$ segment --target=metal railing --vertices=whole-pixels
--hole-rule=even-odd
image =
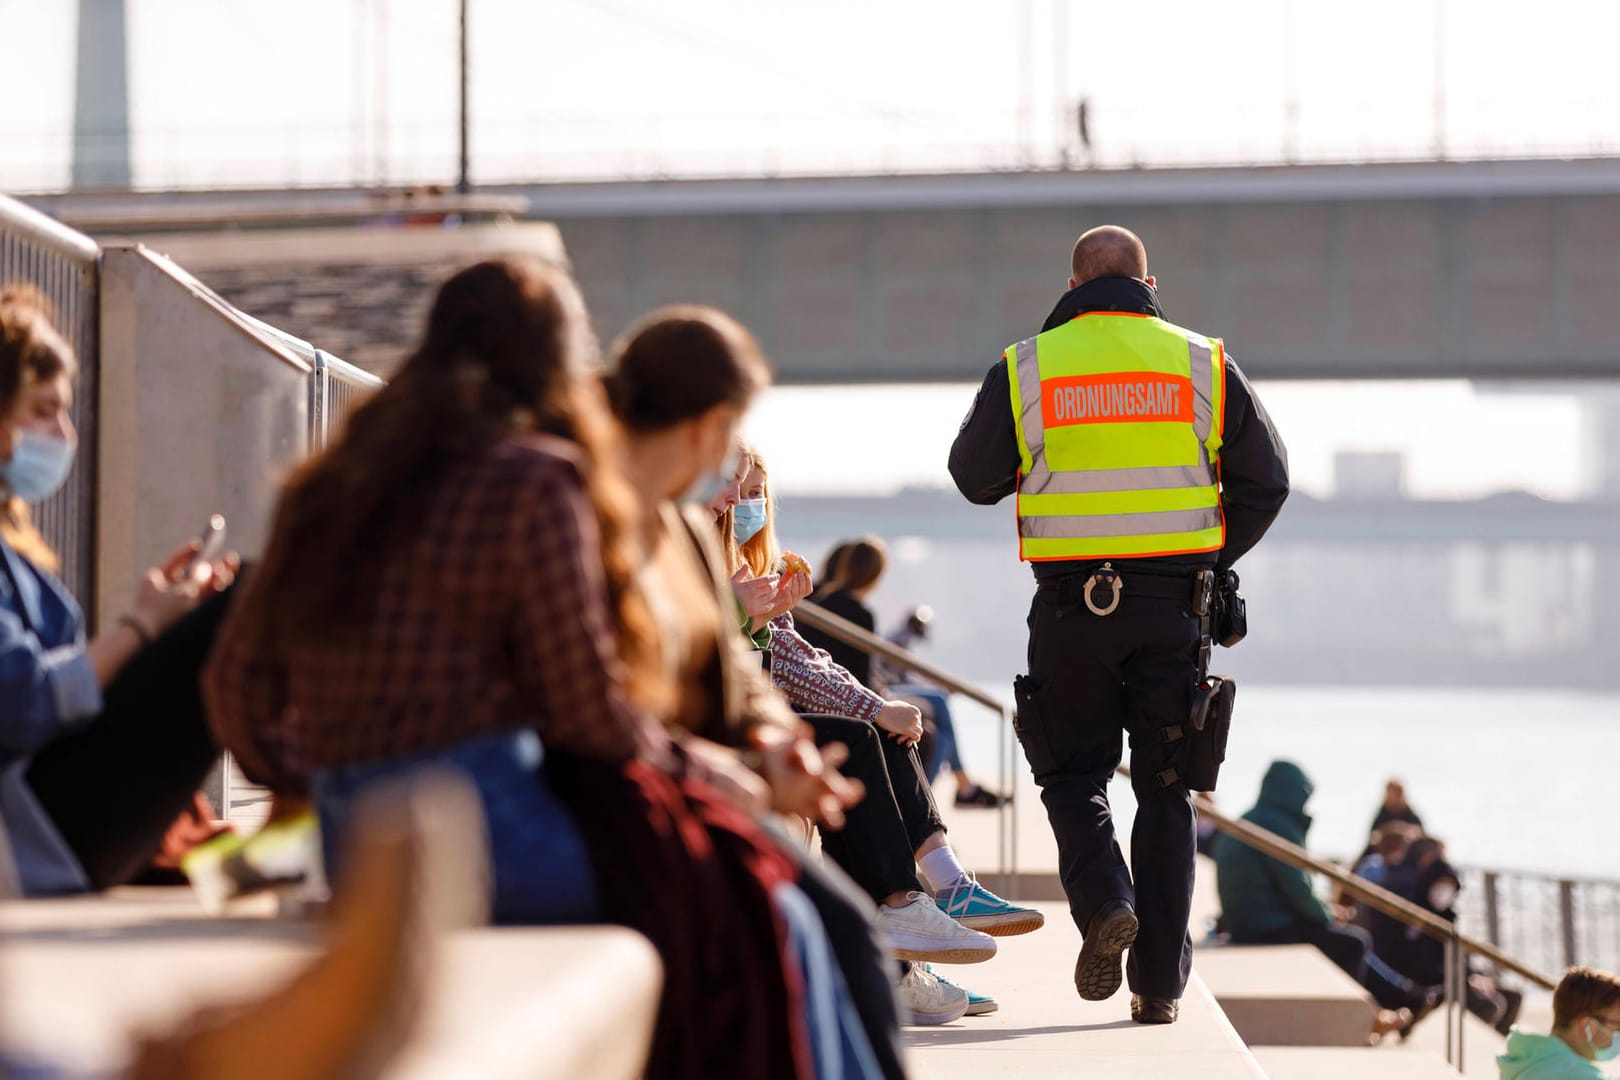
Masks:
[[[384,380],[317,348],[315,352],[311,403],[312,449],[324,448],[341,428],[354,408],[384,384]]]
[[[1010,712],[1005,704],[983,690],[954,676],[882,638],[806,599],[793,609],[797,621],[874,656],[880,657],[929,681],[952,693],[968,698],[995,713],[1000,722],[997,735],[998,757],[998,782],[1001,791],[1011,793],[1014,788],[1017,756]],[[1016,819],[1012,799],[1004,799],[997,807],[997,852],[999,881],[1017,896],[1018,850]]]
[[[1464,1066],[1464,1026],[1467,1013],[1467,957],[1475,955],[1541,989],[1552,990],[1557,984],[1538,964],[1522,960],[1503,949],[1500,927],[1500,902],[1503,874],[1488,874],[1481,894],[1497,898],[1496,929],[1483,938],[1452,921],[1429,912],[1406,899],[1249,822],[1223,814],[1204,794],[1193,796],[1197,812],[1223,834],[1299,870],[1322,875],[1355,900],[1439,941],[1444,949],[1444,1011],[1446,1019],[1446,1060],[1461,1072]],[[1014,758],[1009,710],[996,698],[811,602],[803,601],[795,609],[795,617],[802,623],[868,653],[908,669],[950,691],[972,699],[995,712],[1004,723],[1003,737],[999,739],[1002,783],[1010,790],[1010,763]],[[1565,958],[1577,956],[1576,930],[1583,912],[1590,923],[1606,910],[1615,921],[1609,931],[1620,936],[1620,885],[1600,882],[1576,882],[1547,878],[1555,888],[1563,917],[1559,924]],[[1016,887],[1016,834],[1007,805],[1003,803],[999,841],[1003,876],[1010,874]],[[1129,779],[1129,769],[1121,765],[1119,774]],[[1516,881],[1530,881],[1529,875],[1518,875]]]
[[[71,414],[82,439],[74,470],[60,493],[32,509],[37,526],[61,558],[61,578],[89,612],[94,610],[96,447],[95,443],[99,362],[99,246],[93,241],[14,199],[0,194],[0,288],[23,281],[39,289],[51,306],[52,322],[77,354],[81,372]]]
[[[1558,971],[1579,964],[1620,971],[1620,882],[1476,868],[1459,868],[1462,886],[1457,905],[1461,923],[1467,931],[1542,968]]]
[[[384,384],[385,380],[272,325],[247,316],[251,323],[308,363],[312,372],[308,384],[309,421],[308,452],[313,453],[325,448],[340,429],[355,406]]]
[[[1225,815],[1204,795],[1195,795],[1194,802],[1200,816],[1212,822],[1218,831],[1294,868],[1323,875],[1348,896],[1442,943],[1444,949],[1446,1037],[1446,1061],[1462,1072],[1464,1068],[1464,1025],[1467,1014],[1467,957],[1473,954],[1543,990],[1555,989],[1556,981],[1536,966],[1507,953],[1495,943],[1464,932],[1458,923],[1442,918],[1328,860],[1311,855],[1306,850],[1252,823]],[[1119,771],[1128,777],[1127,768]]]

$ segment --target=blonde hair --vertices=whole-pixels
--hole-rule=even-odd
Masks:
[[[716,520],[723,556],[728,572],[733,574],[747,564],[735,539],[735,520],[734,507],[728,504]],[[739,485],[753,467],[754,461],[751,447],[739,438],[737,442],[738,462],[733,476]]]
[[[775,572],[784,553],[775,528],[777,503],[773,488],[769,481],[769,473],[765,460],[757,448],[745,442],[741,444],[743,453],[750,466],[742,475],[742,480],[756,467],[765,475],[766,522],[762,530],[737,548],[740,559],[739,566],[745,563],[757,578]],[[727,536],[735,536],[728,520]]]

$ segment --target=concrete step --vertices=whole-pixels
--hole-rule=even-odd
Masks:
[[[1466,1019],[1462,1051],[1462,1073],[1471,1080],[1497,1080],[1500,1074],[1494,1059],[1505,1051],[1505,1038],[1488,1025],[1470,1014]],[[1419,1023],[1407,1041],[1388,1040],[1385,1045],[1393,1050],[1443,1059],[1446,1051],[1446,1033],[1443,1013],[1436,1012]],[[1551,1027],[1550,995],[1528,1003],[1520,1016],[1520,1026],[1526,1030],[1546,1033]],[[1607,1075],[1614,1075],[1615,1067],[1605,1067]]]
[[[1196,949],[1194,967],[1204,979],[1233,1026],[1248,1045],[1365,1047],[1376,1010],[1366,992],[1311,945],[1281,946],[1221,946]]]
[[[1429,1054],[1384,1052],[1377,1048],[1301,1047],[1256,1047],[1254,1053],[1269,1080],[1365,1080],[1371,1076],[1382,1080],[1458,1080],[1460,1074],[1442,1059]]]
[[[316,952],[316,929],[312,924],[247,917],[220,919],[205,917],[186,890],[122,890],[108,897],[0,903],[0,1017],[9,1056],[38,1058],[84,1073],[120,1068],[136,1034],[168,1030],[195,1008],[246,1001],[283,983]],[[661,980],[660,964],[649,942],[628,930],[608,927],[528,929],[477,929],[448,937],[415,1037],[388,1076],[413,1080],[514,1078],[631,1080],[641,1075],[650,1041]]]
[[[1180,1021],[1169,1026],[1143,1026],[1130,1022],[1128,989],[1104,1003],[1083,1002],[1076,996],[1071,975],[1081,940],[1063,904],[1038,903],[1048,922],[1042,930],[1020,937],[998,939],[999,956],[983,964],[935,968],[953,981],[998,998],[1000,1011],[985,1016],[967,1017],[948,1025],[907,1029],[914,1075],[932,1080],[981,1080],[989,1075],[1037,1079],[1080,1076],[1130,1077],[1134,1080],[1257,1080],[1265,1075],[1195,973],[1183,1002]]]

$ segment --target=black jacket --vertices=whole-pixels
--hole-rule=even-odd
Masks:
[[[1199,555],[1132,558],[1130,570],[1179,576],[1211,564],[1227,569],[1259,542],[1279,513],[1289,491],[1286,448],[1257,396],[1232,358],[1227,353],[1222,448],[1219,458],[1227,536],[1223,550]],[[957,487],[970,502],[991,506],[1015,491],[1020,461],[1006,361],[1002,357],[990,368],[952,447],[948,465]],[[1045,321],[1041,332],[1049,331],[1086,311],[1118,311],[1163,316],[1154,289],[1144,281],[1128,278],[1100,278],[1081,285],[1065,294]],[[1038,581],[1090,569],[1097,561],[1032,562]]]

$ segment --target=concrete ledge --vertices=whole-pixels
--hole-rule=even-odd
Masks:
[[[278,985],[314,954],[318,937],[314,925],[257,918],[207,919],[183,890],[130,890],[105,898],[0,903],[0,1017],[9,1053],[52,1061],[72,1071],[112,1070],[124,1063],[132,1038],[140,1032],[165,1030],[196,1007],[242,1002]],[[452,934],[444,943],[417,1032],[389,1076],[422,1080],[462,1077],[631,1080],[643,1074],[662,980],[658,957],[646,939],[618,927],[532,929],[479,929]]]
[[[1374,1048],[1260,1047],[1253,1052],[1270,1080],[1362,1080],[1375,1076],[1380,1080],[1458,1080],[1459,1074],[1441,1058],[1426,1054],[1390,1052]]]
[[[1214,946],[1196,950],[1194,964],[1239,1034],[1250,1045],[1366,1047],[1376,1009],[1366,992],[1311,945],[1281,946]]]

